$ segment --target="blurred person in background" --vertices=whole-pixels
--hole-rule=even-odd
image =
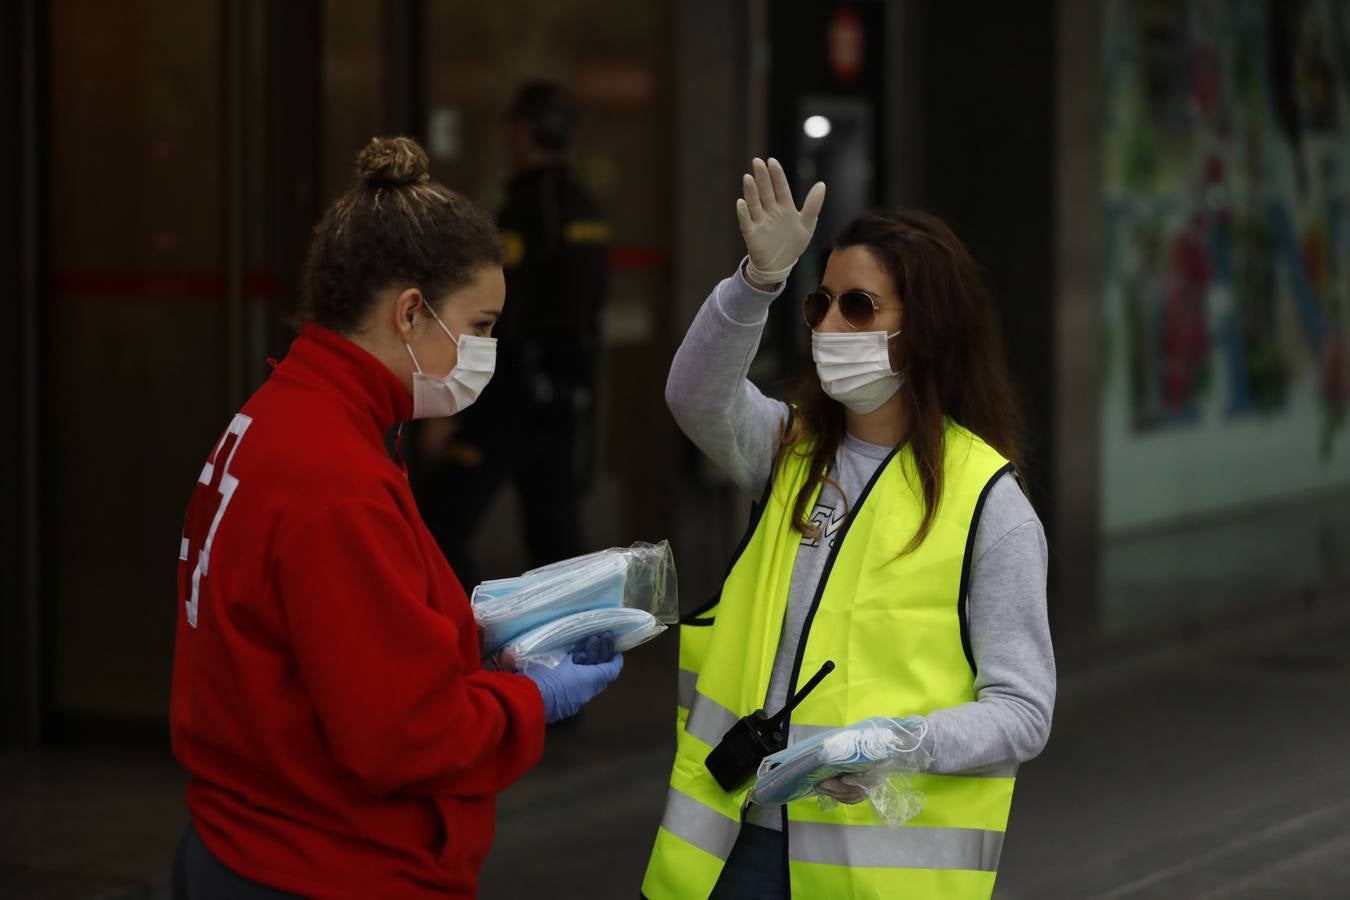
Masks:
[[[314,231],[305,275],[302,331],[277,369],[234,418],[208,459],[188,507],[179,563],[179,608],[170,720],[175,755],[191,776],[186,796],[192,818],[175,861],[173,896],[195,900],[265,897],[472,897],[494,832],[495,796],[540,760],[546,723],[570,716],[618,675],[623,660],[600,640],[554,669],[528,669],[522,674],[483,671],[475,623],[463,588],[418,514],[404,471],[386,449],[385,434],[403,420],[458,415],[486,389],[495,367],[494,329],[505,299],[500,243],[493,225],[465,199],[429,178],[427,157],[413,141],[373,139],[357,160],[360,183],[332,204]]]
[[[708,297],[675,356],[667,383],[666,402],[688,438],[760,502],[718,599],[681,621],[679,738],[667,806],[642,889],[647,898],[988,898],[992,892],[1018,764],[1039,754],[1048,737],[1056,688],[1046,607],[1047,550],[1043,529],[1017,478],[1019,414],[993,305],[972,257],[946,225],[923,213],[866,214],[844,227],[831,246],[821,283],[804,301],[815,366],[804,375],[791,404],[765,397],[747,378],[772,302],[812,237],[825,188],[817,183],[798,211],[780,165],[755,160],[736,210],[749,255]],[[788,742],[878,716],[905,719],[921,737],[928,773],[912,778],[927,799],[921,814],[901,828],[886,827],[866,799],[873,783],[864,775],[826,780],[817,791],[844,804],[827,812],[812,797],[780,807],[745,806],[746,790],[724,792],[704,763],[734,722],[759,708],[774,714],[827,659],[838,665],[791,714]]]
[[[498,221],[503,243],[508,306],[497,328],[502,341],[499,371],[493,393],[466,415],[451,422],[424,425],[418,443],[420,464],[413,481],[424,516],[453,566],[469,581],[477,580],[468,546],[493,499],[505,484],[513,481],[519,493],[529,564],[533,567],[576,556],[587,549],[578,505],[588,489],[595,464],[595,392],[601,349],[599,316],[606,284],[609,229],[591,196],[568,165],[576,116],[565,92],[557,83],[538,81],[524,85],[510,106],[504,120],[504,143],[514,171]]]

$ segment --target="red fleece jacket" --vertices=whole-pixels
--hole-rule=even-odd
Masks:
[[[191,776],[187,802],[204,843],[226,865],[247,878],[312,897],[472,897],[494,832],[495,795],[539,761],[544,741],[544,712],[537,688],[523,676],[482,671],[476,627],[463,589],[419,516],[405,476],[384,450],[383,433],[412,414],[409,393],[384,365],[345,338],[310,325],[261,389],[251,398],[214,449],[190,500],[180,555],[178,621],[171,710],[173,751]]]

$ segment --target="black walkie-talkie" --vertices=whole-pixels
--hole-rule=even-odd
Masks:
[[[786,735],[783,726],[788,716],[835,667],[834,661],[826,661],[806,685],[795,694],[781,710],[770,717],[761,709],[742,718],[728,730],[719,743],[706,757],[705,765],[721,787],[729,793],[738,790],[755,774],[763,758],[786,748]]]

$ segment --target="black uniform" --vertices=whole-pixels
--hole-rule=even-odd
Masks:
[[[594,401],[600,344],[599,315],[606,282],[608,230],[589,194],[564,165],[524,172],[508,185],[508,199],[498,218],[505,250],[506,305],[494,334],[499,339],[496,373],[476,404],[457,417],[458,430],[442,458],[429,460],[414,479],[423,516],[461,579],[469,586],[478,580],[465,548],[492,499],[505,481],[514,480],[521,495],[528,553],[533,566],[581,554],[583,546],[578,504],[588,486],[594,459]]]

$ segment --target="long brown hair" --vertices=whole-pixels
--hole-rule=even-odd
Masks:
[[[920,546],[930,531],[943,494],[946,418],[969,430],[1020,468],[1022,456],[1021,414],[1007,365],[997,312],[976,261],[948,226],[935,216],[917,211],[865,214],[848,224],[831,245],[830,252],[852,247],[866,247],[892,278],[903,309],[902,333],[891,341],[892,368],[905,374],[900,390],[908,431],[901,441],[912,447],[926,510],[917,532],[901,552],[908,553]],[[781,466],[792,452],[811,455],[807,481],[797,493],[792,512],[793,528],[806,535],[813,533],[808,506],[818,486],[826,482],[845,432],[845,407],[825,394],[813,365],[802,377],[794,393],[795,415],[780,445],[775,466]]]

